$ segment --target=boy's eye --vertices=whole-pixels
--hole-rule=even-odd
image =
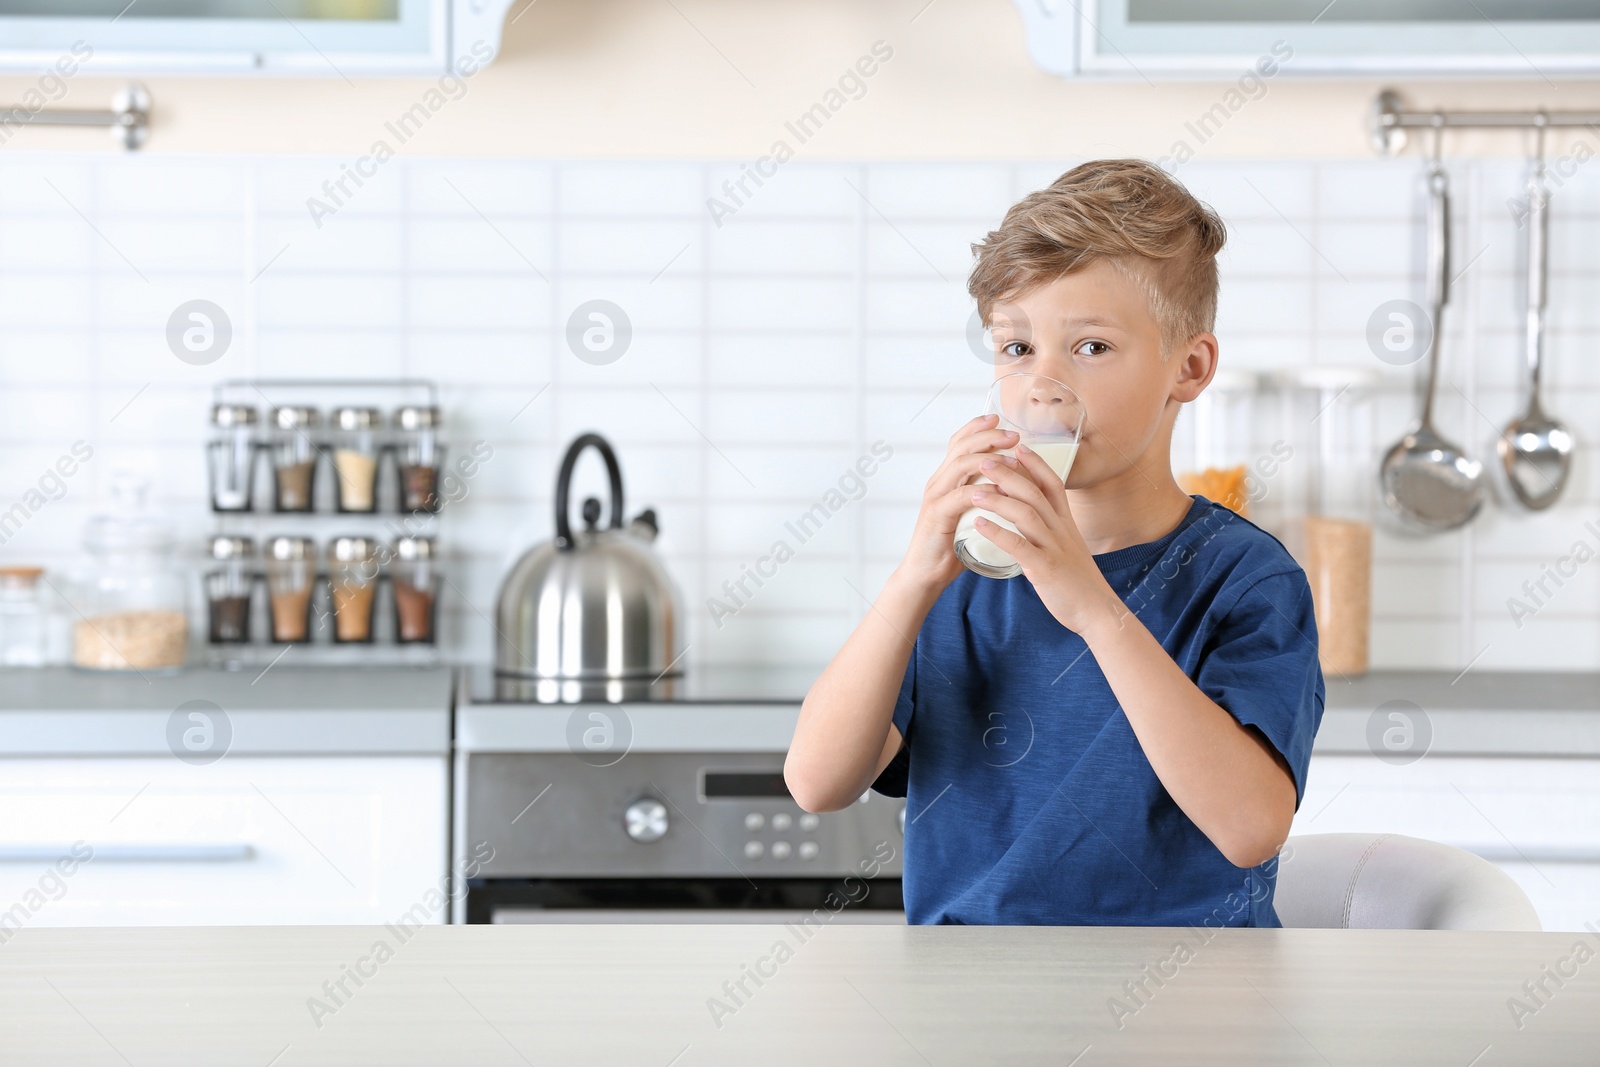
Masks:
[[[1087,341],[1080,345],[1077,351],[1082,354],[1093,356],[1102,355],[1109,352],[1110,346],[1104,342],[1096,341]]]
[[[1002,358],[1014,360],[1026,358],[1029,353],[1029,348],[1026,342],[1014,340],[1005,343],[1000,347],[999,351]]]

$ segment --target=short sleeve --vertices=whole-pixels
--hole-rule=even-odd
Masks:
[[[1248,587],[1225,616],[1203,653],[1195,680],[1197,687],[1241,723],[1258,729],[1286,761],[1295,783],[1297,809],[1303,794],[1313,741],[1323,713],[1325,689],[1318,657],[1316,625],[1309,586],[1302,570],[1267,576]]]
[[[885,767],[870,788],[884,796],[903,797],[907,795],[910,749],[910,728],[913,714],[916,673],[916,649],[912,651],[896,701],[892,719],[893,724],[906,740],[900,751]]]

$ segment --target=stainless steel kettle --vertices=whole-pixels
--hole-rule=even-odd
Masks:
[[[650,545],[658,531],[655,513],[646,509],[624,526],[622,478],[612,446],[597,433],[585,433],[570,444],[558,473],[555,502],[556,540],[533,547],[522,556],[504,580],[497,605],[496,674],[512,679],[584,683],[641,682],[647,685],[682,670],[677,590]],[[592,496],[583,502],[584,530],[573,532],[568,517],[570,482],[578,458],[587,447],[597,450],[607,466],[611,495],[609,527],[597,528],[602,504]]]

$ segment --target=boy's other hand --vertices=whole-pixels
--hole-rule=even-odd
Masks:
[[[991,414],[975,418],[960,428],[950,439],[946,457],[927,483],[910,544],[900,566],[902,572],[918,584],[932,590],[941,590],[958,576],[963,566],[954,554],[954,537],[961,514],[972,506],[970,489],[966,485],[979,474],[980,463],[999,458],[998,450],[1015,447],[1019,436],[1012,431],[998,429],[998,416]]]
[[[1017,458],[1002,456],[983,457],[977,470],[996,484],[965,487],[959,491],[969,505],[982,507],[1016,524],[1020,534],[980,517],[977,522],[978,533],[1014,557],[1050,612],[1062,625],[1080,634],[1098,623],[1119,618],[1125,609],[1099,569],[1073,517],[1061,479],[1037,453],[1020,444],[1016,448]]]

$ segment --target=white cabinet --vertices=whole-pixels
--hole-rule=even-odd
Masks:
[[[1325,755],[1312,758],[1306,792],[1291,833],[1390,832],[1444,842],[1485,856],[1511,875],[1530,897],[1546,930],[1583,930],[1586,922],[1600,926],[1600,759],[1426,757],[1405,765],[1388,764],[1368,755]]]
[[[447,922],[448,902],[437,903],[447,860],[447,763],[444,757],[287,758],[233,756],[199,767],[168,758],[0,759],[0,942],[17,926],[260,924],[371,924],[393,922],[406,915],[419,922]],[[76,842],[79,856],[92,849],[92,857],[75,864],[71,856]]]

